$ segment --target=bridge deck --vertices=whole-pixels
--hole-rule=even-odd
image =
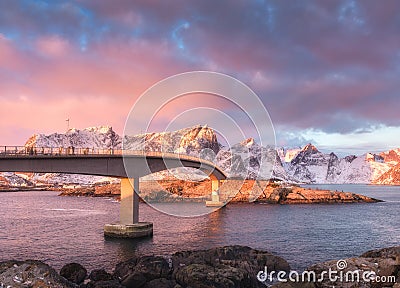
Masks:
[[[53,160],[66,160],[65,164],[69,164],[73,158],[81,161],[74,164],[85,165],[87,168],[102,165],[109,167],[125,160],[125,166],[132,162],[130,159],[144,159],[152,167],[145,173],[151,173],[161,171],[170,168],[184,167],[203,168],[211,172],[220,179],[225,179],[226,176],[222,169],[210,161],[196,157],[183,154],[164,152],[118,149],[108,149],[64,147],[57,148],[51,147],[2,146],[0,146],[0,171],[5,172],[48,172],[73,173],[73,168],[60,168],[60,161],[53,161],[45,162],[51,165],[45,165],[44,161]],[[126,177],[126,173],[121,173],[122,168],[118,167],[118,172],[110,172],[105,171],[99,172],[99,169],[94,169],[91,173],[89,168],[83,171],[78,168],[76,172],[80,174],[107,175],[109,173],[111,174],[107,176]],[[108,160],[106,162],[92,161],[89,160],[102,159]],[[93,162],[93,166],[89,163],[83,164],[85,158],[89,162]],[[1,160],[9,160],[13,162],[6,163]],[[21,160],[19,164],[11,160]],[[171,163],[167,166],[165,162]],[[182,165],[177,165],[179,161]],[[161,159],[163,163],[159,163]],[[117,165],[121,166],[121,162]]]

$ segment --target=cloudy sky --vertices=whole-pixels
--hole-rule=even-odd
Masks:
[[[21,144],[33,133],[65,132],[67,117],[73,127],[80,128],[109,124],[122,135],[127,115],[138,97],[149,87],[163,78],[179,73],[197,70],[207,70],[225,73],[238,79],[253,89],[267,108],[275,127],[278,145],[295,146],[313,142],[322,150],[355,153],[384,150],[400,146],[399,92],[400,88],[400,1],[264,1],[260,0],[216,1],[150,1],[146,0],[50,1],[14,1],[0,0],[0,7],[0,145]],[[208,119],[199,119],[199,124],[206,124]]]

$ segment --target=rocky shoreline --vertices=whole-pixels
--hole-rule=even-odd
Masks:
[[[327,204],[346,203],[374,203],[383,201],[362,195],[349,192],[324,190],[307,188],[303,188],[297,185],[284,185],[273,183],[266,181],[244,180],[227,180],[220,187],[220,196],[223,201],[227,201],[229,198],[229,203],[246,203],[250,202],[274,204],[319,204],[323,203]],[[211,185],[210,181],[193,182],[180,180],[172,181],[143,181],[140,185],[140,197],[147,202],[151,203],[160,202],[204,202],[210,198]],[[120,184],[95,185],[91,187],[82,187],[71,189],[59,189],[61,192],[60,196],[112,197],[118,199],[120,196]]]
[[[43,187],[43,186],[38,187],[36,186],[29,187],[13,186],[8,186],[6,187],[0,187],[0,192],[14,192],[33,191],[46,191],[53,190],[54,188],[50,186]]]
[[[134,258],[118,264],[112,272],[108,272],[103,269],[94,270],[89,273],[83,266],[77,263],[66,264],[59,272],[43,262],[31,260],[23,261],[10,261],[0,262],[0,287],[27,287],[58,288],[70,287],[91,288],[117,288],[121,287],[154,288],[200,288],[213,287],[217,288],[228,287],[238,288],[265,287],[305,287],[315,288],[336,287],[387,287],[400,288],[400,247],[395,247],[369,251],[357,257],[341,260],[336,260],[315,264],[303,271],[291,271],[289,263],[282,258],[265,251],[258,250],[243,246],[226,246],[206,250],[188,251],[180,251],[168,256],[145,256]],[[366,273],[375,275],[374,281],[369,281],[362,278],[336,279],[332,280],[325,271],[340,271],[344,273],[357,271],[362,275]],[[282,271],[280,275],[286,274],[286,278],[281,275],[278,279],[276,273],[273,282],[266,282],[272,271]],[[307,278],[301,283],[301,275],[313,275],[309,273],[314,273],[316,278]],[[296,279],[296,272],[300,276],[298,283]],[[377,282],[378,277],[385,281]],[[269,272],[265,273],[266,266]]]

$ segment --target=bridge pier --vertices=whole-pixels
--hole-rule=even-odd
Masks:
[[[105,236],[121,238],[137,238],[141,237],[152,236],[153,232],[153,224],[149,222],[139,222],[139,178],[130,179],[128,178],[121,178],[121,191],[120,214],[120,223],[116,224],[109,224],[105,225],[104,230],[104,234]]]
[[[209,207],[220,207],[224,206],[224,204],[221,200],[220,202],[219,188],[220,182],[215,176],[211,174],[210,176],[212,189],[211,197],[211,201],[206,201],[206,206]]]

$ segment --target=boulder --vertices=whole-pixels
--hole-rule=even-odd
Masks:
[[[156,279],[152,280],[145,285],[144,288],[177,288],[182,287],[174,280],[172,280],[164,278],[158,278],[160,279]]]
[[[246,246],[227,246],[214,248],[207,250],[178,252],[172,255],[172,262],[174,271],[173,274],[178,283],[184,286],[198,287],[195,285],[206,285],[201,287],[264,287],[262,283],[258,281],[256,277],[259,271],[264,270],[266,265],[270,270],[283,271],[289,272],[290,268],[289,264],[283,259],[270,253],[264,251],[256,250]]]
[[[142,287],[145,283],[155,279],[162,278],[168,278],[171,273],[171,269],[168,263],[165,258],[158,256],[143,256],[145,257],[135,258],[121,263],[116,266],[114,274],[115,278],[120,280],[122,284],[128,287]]]
[[[118,280],[109,280],[107,281],[95,281],[97,282],[90,281],[89,283],[80,285],[79,287],[82,288],[123,288],[127,286],[122,286]]]
[[[135,258],[117,265],[113,274],[114,278],[119,280],[123,286],[130,287],[142,287],[147,288],[158,287],[162,288],[197,287],[264,287],[262,283],[257,280],[256,276],[260,270],[264,270],[265,266],[278,271],[282,270],[288,272],[290,268],[289,264],[283,259],[270,253],[254,249],[244,246],[226,246],[206,250],[177,252],[169,258],[157,256],[147,256]]]
[[[1,274],[6,271],[10,268],[11,268],[16,265],[17,266],[21,265],[24,262],[20,261],[11,260],[11,261],[0,262],[0,274]]]
[[[341,270],[338,267],[338,261],[329,261],[313,265],[306,270],[311,271],[315,271],[318,279],[323,272],[324,271],[328,271],[329,269],[337,271],[342,271],[344,274],[350,271],[359,271],[360,281],[348,281],[344,283],[339,281],[330,281],[328,277],[324,277],[324,281],[321,283],[317,283],[317,287],[357,287],[366,288],[396,287],[400,279],[400,247],[391,247],[382,249],[369,251],[363,254],[359,257],[349,258],[350,259],[341,260],[345,268]],[[367,281],[363,280],[363,272],[373,272],[377,275],[385,278],[379,278],[387,280],[385,282]]]
[[[142,273],[138,272],[133,272],[132,274],[128,274],[121,282],[122,285],[129,288],[130,287],[134,288],[139,287],[137,288],[142,287],[146,284],[147,280],[145,276]]]
[[[362,276],[364,272],[370,271],[378,273],[378,266],[373,259],[364,258],[360,257],[356,257],[343,260],[340,262],[346,261],[345,269],[340,270],[338,267],[338,261],[334,260],[316,264],[306,269],[308,271],[314,271],[316,274],[316,279],[320,279],[323,278],[323,281],[315,283],[318,288],[347,287],[356,287],[363,288],[372,287],[370,282],[366,282],[362,280]],[[348,281],[341,281],[338,279],[335,281],[331,281],[328,276],[326,272],[330,270],[346,273],[350,271],[359,271],[360,282],[354,278],[353,282],[351,277]],[[323,272],[324,273],[324,277],[321,276]]]
[[[28,261],[9,261],[0,263],[0,282],[3,287],[23,288],[27,287],[56,288],[64,288],[77,287],[76,285],[68,281],[62,277],[50,266],[40,261],[26,260]]]
[[[113,276],[107,272],[103,269],[96,269],[91,272],[89,276],[89,279],[93,281],[108,281],[113,279]]]
[[[77,263],[70,263],[63,266],[60,271],[60,275],[62,276],[71,282],[78,284],[81,284],[86,279],[87,275],[87,271],[81,264]]]
[[[182,266],[190,264],[205,264],[213,266],[217,264],[222,264],[240,268],[242,268],[255,275],[266,266],[270,269],[278,271],[290,271],[290,267],[287,261],[280,257],[264,251],[258,250],[245,246],[234,245],[232,246],[228,246],[213,248],[208,250],[186,251],[178,252],[172,255],[172,261],[174,269],[176,269]]]
[[[400,246],[396,246],[398,247],[392,247],[375,250],[371,250],[362,254],[360,257],[369,258],[391,258],[396,259],[396,257],[400,257]]]
[[[190,264],[178,270],[175,275],[176,281],[185,287],[195,287],[202,288],[211,287],[220,288],[227,287],[225,288],[248,287],[262,287],[260,283],[252,283],[251,277],[246,271],[242,269],[220,264],[213,267],[205,264]]]

